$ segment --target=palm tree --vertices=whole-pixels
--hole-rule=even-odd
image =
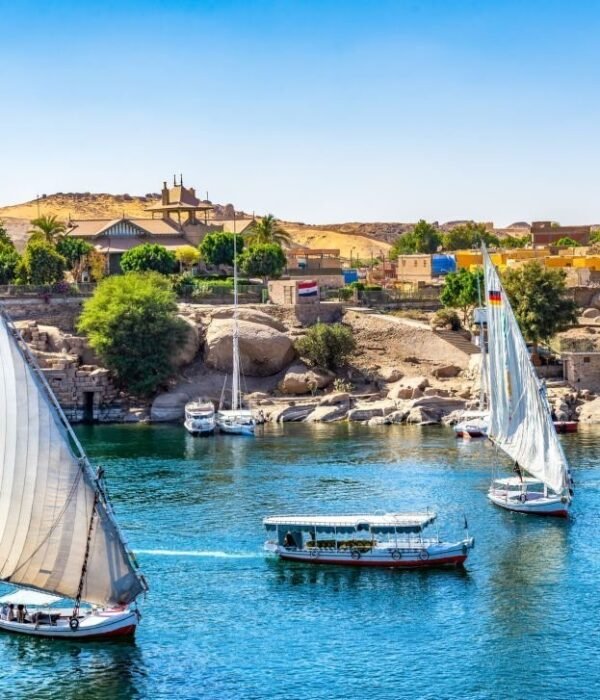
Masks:
[[[66,225],[58,220],[56,215],[46,215],[33,219],[31,222],[33,228],[29,230],[30,240],[43,240],[49,243],[54,244],[63,237],[66,231]]]
[[[268,214],[258,221],[255,221],[249,228],[247,234],[249,245],[259,244],[274,243],[283,246],[291,246],[292,240],[289,234],[278,222],[272,214]]]

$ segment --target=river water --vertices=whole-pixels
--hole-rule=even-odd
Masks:
[[[94,463],[104,465],[116,513],[152,588],[142,608],[144,616],[135,642],[80,645],[0,635],[0,698],[103,700],[176,698],[344,700],[423,698],[598,698],[600,694],[598,599],[600,588],[600,559],[597,543],[600,521],[600,431],[591,429],[562,438],[576,478],[576,499],[571,522],[520,516],[494,508],[484,498],[494,463],[507,464],[486,441],[457,442],[448,428],[433,427],[287,424],[284,428],[268,427],[254,439],[226,436],[195,440],[177,426],[82,426],[77,431]],[[283,563],[263,556],[261,518],[268,514],[421,509],[430,505],[438,511],[442,535],[463,536],[463,512],[477,541],[464,570],[414,571],[367,570]]]

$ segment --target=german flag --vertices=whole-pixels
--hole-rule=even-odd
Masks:
[[[501,293],[500,291],[496,291],[490,290],[488,296],[488,301],[490,305],[500,305],[502,304]]]

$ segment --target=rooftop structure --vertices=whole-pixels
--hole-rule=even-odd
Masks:
[[[161,193],[161,202],[147,208],[154,218],[155,213],[160,213],[165,220],[169,219],[176,215],[178,223],[182,225],[182,213],[184,216],[183,222],[192,225],[198,223],[197,214],[199,212],[204,215],[204,223],[207,223],[208,217],[208,212],[214,208],[211,202],[207,200],[203,201],[198,199],[194,188],[188,188],[183,185],[182,175],[178,185],[174,176],[172,188],[168,188],[165,180],[163,186]]]

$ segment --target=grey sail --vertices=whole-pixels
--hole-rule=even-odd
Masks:
[[[145,588],[144,578],[138,574],[121,535],[101,485],[96,478],[82,449],[22,340],[5,314],[0,309],[0,580],[76,599],[85,564],[81,600],[100,605],[130,604]]]
[[[483,247],[488,333],[488,363],[490,420],[489,437],[522,468],[558,494],[568,493],[571,483],[570,470],[555,429],[525,342],[505,291],[485,247]]]

